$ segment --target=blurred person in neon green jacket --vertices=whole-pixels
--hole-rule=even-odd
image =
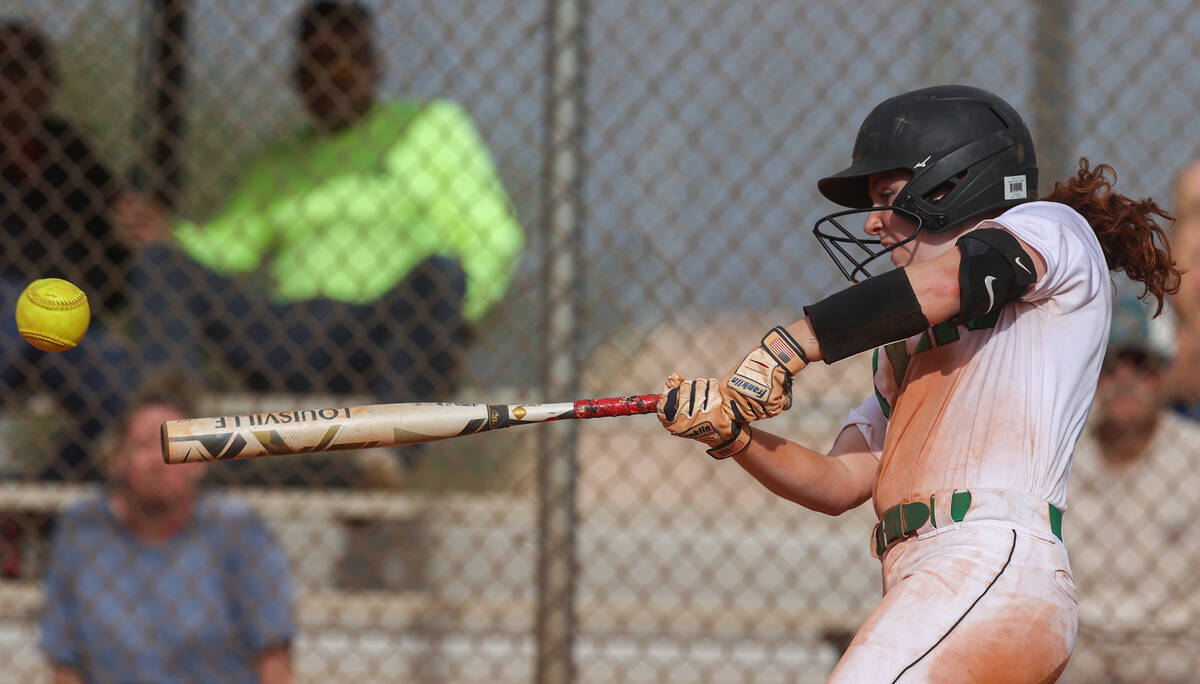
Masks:
[[[478,320],[506,292],[524,239],[488,152],[465,111],[451,101],[378,100],[380,70],[369,11],[357,2],[324,1],[308,4],[298,19],[295,86],[312,123],[305,131],[271,145],[250,164],[224,208],[204,223],[169,218],[162,206],[144,197],[124,200],[117,207],[118,218],[133,241],[148,246],[141,264],[165,260],[156,269],[169,287],[149,276],[141,288],[145,309],[139,320],[163,326],[158,335],[145,333],[148,362],[167,362],[174,346],[199,330],[250,388],[300,391],[369,392],[384,400],[431,399],[448,390],[466,323]],[[171,293],[184,290],[183,305]]]

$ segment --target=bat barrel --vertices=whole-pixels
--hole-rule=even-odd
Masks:
[[[478,431],[487,424],[489,406],[481,404],[453,404],[413,403],[294,410],[168,421],[162,425],[163,456],[166,463],[242,459],[273,455],[311,453],[344,450],[354,450],[429,442]]]

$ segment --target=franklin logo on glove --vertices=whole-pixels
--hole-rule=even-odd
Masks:
[[[766,332],[759,346],[750,351],[742,361],[724,380],[724,385],[731,390],[730,399],[748,421],[770,418],[791,407],[792,376],[808,365],[807,357],[797,341],[782,327],[778,326]]]
[[[760,400],[766,396],[770,389],[769,385],[753,381],[741,375],[735,374],[729,381],[729,386],[740,391],[745,390],[742,394],[748,393],[755,398]],[[764,382],[769,378],[765,372],[762,374]]]

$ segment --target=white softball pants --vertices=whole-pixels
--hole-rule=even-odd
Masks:
[[[972,490],[972,503],[962,522],[952,523],[949,511],[934,510],[939,526],[924,525],[916,535],[898,543],[885,552],[882,559],[884,596],[853,640],[828,681],[839,684],[922,683],[968,684],[983,683],[1040,684],[1054,682],[1064,669],[1075,640],[1078,619],[1076,590],[1065,546],[1051,531],[1047,502],[1034,496],[1000,490]],[[935,498],[950,502],[949,492]]]

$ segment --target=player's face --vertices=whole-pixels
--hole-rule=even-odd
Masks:
[[[1172,252],[1184,271],[1180,285],[1180,290],[1174,298],[1173,303],[1180,318],[1188,324],[1185,328],[1194,328],[1200,320],[1200,247],[1200,161],[1192,163],[1180,174],[1176,191],[1174,211],[1176,219],[1171,238]]]
[[[898,244],[914,235],[916,225],[902,215],[891,211],[875,211],[868,214],[863,228],[867,234],[880,240],[882,248],[889,249],[890,260],[897,267],[904,267],[933,259],[951,248],[962,231],[950,231],[935,233],[923,230],[910,242]],[[868,180],[870,197],[874,207],[889,207],[912,178],[912,172],[904,169],[873,174]]]
[[[1200,161],[1194,161],[1180,173],[1176,193],[1174,212],[1177,221],[1200,221]]]
[[[359,31],[344,27],[320,32],[300,45],[300,53],[295,75],[300,96],[311,116],[324,128],[336,130],[353,123],[374,103],[378,81],[378,71],[370,36]]]
[[[160,428],[164,421],[184,418],[178,411],[168,406],[149,405],[136,410],[132,415],[118,451],[114,456],[114,474],[121,479],[132,502],[147,513],[168,510],[173,506],[190,500],[203,473],[202,464],[167,465],[162,462]]]
[[[1120,426],[1138,427],[1151,420],[1160,409],[1163,384],[1163,374],[1160,362],[1139,350],[1121,350],[1109,353],[1104,362],[1097,386],[1096,409],[1098,420]]]

